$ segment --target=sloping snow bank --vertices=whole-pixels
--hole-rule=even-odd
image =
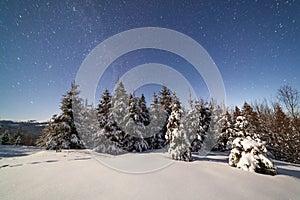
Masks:
[[[3,158],[8,157],[25,156],[35,153],[44,149],[41,148],[29,146],[23,146],[5,145],[0,145],[0,159]]]
[[[282,175],[270,176],[247,172],[231,167],[227,164],[227,155],[221,154],[212,154],[204,158],[194,156],[195,160],[192,162],[172,161],[170,164],[170,159],[166,153],[125,154],[120,156],[91,155],[87,150],[77,150],[75,151],[65,151],[57,153],[54,151],[40,151],[31,155],[20,157],[12,157],[0,159],[0,196],[2,200],[11,199],[103,199],[108,200],[123,199],[152,199],[241,199],[299,199],[300,193],[300,179],[296,178],[300,171],[300,166],[286,163],[280,162],[278,166],[278,172],[293,175],[293,176]],[[150,169],[163,162],[167,163],[168,165],[154,172],[134,174],[121,172],[113,169],[101,163],[97,157],[100,156],[103,163],[116,164],[115,166],[129,166],[132,170],[131,166],[149,166]]]

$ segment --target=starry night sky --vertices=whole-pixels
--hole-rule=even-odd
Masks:
[[[166,1],[140,1],[129,0],[119,1],[109,0],[95,1],[91,0],[81,1],[21,1],[1,0],[0,6],[0,119],[29,119],[46,120],[59,111],[59,107],[62,96],[70,87],[82,62],[91,50],[104,40],[117,33],[134,28],[143,27],[162,27],[172,29],[183,33],[191,37],[204,47],[217,65],[223,78],[226,90],[228,106],[241,105],[244,100],[251,101],[275,97],[277,89],[284,84],[289,84],[300,91],[300,1],[289,0],[285,1],[194,1],[188,0]],[[134,66],[145,63],[154,62],[165,64],[178,70],[190,80],[192,85],[197,85],[196,90],[199,96],[207,98],[208,94],[206,86],[201,77],[195,77],[191,65],[180,57],[171,53],[152,49],[145,49],[128,53],[115,61],[106,72],[106,76],[100,80],[97,91],[98,97],[106,87],[112,90],[118,77]],[[146,94],[158,87],[145,86],[139,90]]]

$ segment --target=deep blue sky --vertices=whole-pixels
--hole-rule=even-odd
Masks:
[[[62,96],[70,87],[82,62],[90,51],[102,41],[113,35],[126,30],[139,27],[162,27],[176,30],[190,36],[203,46],[214,60],[220,71],[225,84],[228,106],[241,105],[245,99],[250,102],[256,99],[269,98],[275,97],[277,89],[284,84],[289,84],[300,91],[300,1],[289,0],[285,1],[193,1],[189,0],[163,1],[91,1],[5,1],[1,0],[0,5],[0,119],[36,119],[40,120],[49,119],[52,114],[59,113],[59,106]],[[116,79],[131,67],[149,62],[163,63],[181,71],[194,84],[198,84],[196,91],[198,95],[207,98],[207,89],[201,77],[195,77],[190,65],[179,57],[170,53],[149,49],[129,53],[121,57],[113,63],[105,78],[98,84],[98,96],[106,86],[111,90]]]

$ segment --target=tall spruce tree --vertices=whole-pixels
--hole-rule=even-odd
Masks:
[[[112,100],[111,114],[113,115],[114,120],[120,128],[123,128],[125,124],[124,123],[124,118],[125,116],[128,112],[128,96],[127,96],[125,88],[122,82],[120,82],[114,92]]]
[[[129,97],[129,101],[128,110],[131,118],[136,122],[140,122],[141,120],[139,112],[138,101],[140,100],[132,94],[130,94]]]
[[[90,141],[92,145],[92,149],[97,152],[102,153],[106,153],[114,155],[118,155],[119,154],[124,153],[123,146],[123,138],[124,134],[117,125],[113,113],[112,114],[113,108],[112,97],[108,90],[105,90],[101,96],[101,99],[98,105],[97,110],[97,119],[100,126],[93,128],[91,135]],[[94,118],[95,114],[92,114],[94,109],[91,109],[89,113],[92,115],[91,121],[87,123],[87,125],[90,123],[98,124]]]
[[[248,129],[253,132],[258,130],[259,126],[258,114],[254,110],[247,102],[244,102],[243,109],[242,107],[241,115],[247,117],[245,118],[249,121],[249,125]]]
[[[140,122],[144,124],[142,125],[148,126],[150,122],[150,118],[149,111],[147,107],[145,98],[144,94],[142,94],[140,99],[138,101],[139,110],[139,114]]]
[[[128,112],[127,113],[124,118],[124,126],[122,127],[124,132],[125,132],[124,144],[127,151],[140,152],[149,149],[149,145],[145,137],[145,127],[141,113],[140,103],[140,99],[139,99],[135,97],[131,94],[129,98]]]
[[[181,107],[180,101],[179,100],[173,92],[172,98],[173,100],[171,105],[171,109],[172,111],[168,121],[167,128],[166,138],[169,142],[169,149],[168,151],[172,159],[178,160],[189,161],[191,160],[191,156],[190,143],[187,137],[183,121],[183,115],[184,113]]]
[[[89,113],[88,111],[88,113],[91,117],[87,123],[86,124],[88,125],[87,129],[90,134],[88,135],[92,136],[89,139],[92,148],[91,149],[97,152],[101,153],[105,153],[113,155],[118,155],[125,152],[124,151],[124,150],[118,146],[120,144],[119,143],[115,141],[111,141],[110,138],[111,134],[117,132],[115,131],[110,132],[113,129],[110,129],[109,124],[109,118],[108,118],[104,127],[99,127],[97,123],[98,119],[94,117],[95,115],[96,114],[92,114],[96,112],[92,107]]]
[[[93,149],[95,145],[95,133],[100,129],[99,124],[99,122],[97,116],[97,111],[92,105],[88,105],[87,102],[82,109],[79,116],[77,116],[76,121],[77,124],[76,125],[77,131],[79,134],[86,148]]]
[[[218,138],[219,138],[222,131],[223,126],[224,114],[224,110],[221,106],[216,104],[215,102],[211,101],[210,104],[210,112],[211,114],[210,119],[210,123],[205,140],[205,144],[204,146],[206,151],[215,150],[219,149],[218,148]]]
[[[107,138],[112,142],[119,148],[125,151],[129,151],[132,147],[131,135],[130,134],[126,134],[126,125],[128,121],[128,117],[126,117],[129,113],[128,109],[129,101],[125,88],[122,82],[120,82],[115,90],[113,95],[112,98],[112,105],[110,109],[109,116],[108,124],[106,129],[108,130],[106,134]]]
[[[165,86],[163,86],[161,91],[160,92],[160,104],[161,104],[165,111],[167,111],[168,115],[172,114],[171,113],[171,107],[172,99],[170,90]]]
[[[101,99],[98,105],[97,111],[97,115],[99,123],[101,128],[105,128],[106,124],[107,125],[109,118],[110,109],[112,105],[111,98],[112,98],[110,92],[106,89],[103,94],[102,93]]]
[[[186,127],[187,136],[191,144],[191,151],[194,152],[198,152],[201,148],[203,140],[203,135],[201,135],[201,128],[202,130],[200,119],[201,121],[201,118],[199,110],[197,108],[198,104],[197,103],[193,104],[190,105],[190,108],[184,118],[185,127]],[[195,105],[196,104],[197,104],[197,106]]]
[[[283,160],[286,161],[291,161],[298,156],[294,153],[297,149],[298,148],[292,144],[295,142],[293,137],[292,136],[291,126],[291,122],[287,115],[285,114],[280,106],[281,105],[276,104],[275,106],[274,121],[274,126],[273,130],[275,134],[272,136],[274,136],[273,140],[275,140],[275,144],[272,149],[274,152],[276,160],[277,159]]]
[[[46,149],[54,149],[58,150],[63,149],[77,149],[84,148],[83,144],[77,131],[75,125],[74,118],[79,117],[82,106],[82,100],[78,97],[79,93],[78,86],[72,83],[71,90],[66,93],[63,97],[60,108],[62,112],[60,115],[56,115],[52,117],[52,119],[43,131],[43,133],[38,141],[38,145],[46,147]]]
[[[232,136],[233,126],[231,116],[227,110],[224,115],[224,112],[221,117],[217,123],[218,125],[217,130],[220,131],[217,141],[217,145],[215,150],[221,151],[225,151],[230,149],[229,144],[230,137]]]
[[[208,130],[210,125],[211,119],[211,113],[208,103],[201,99],[201,100],[195,103],[195,105],[196,109],[200,116],[200,124],[198,132],[199,132],[198,135],[200,136],[200,140],[196,141],[198,140],[194,141],[196,142],[195,144],[203,143],[205,141],[204,145],[203,146],[205,151],[209,150],[210,152],[212,145],[213,144],[208,144],[214,139],[210,136],[212,135],[208,135]],[[200,145],[201,147],[201,144]],[[197,148],[197,145],[196,146]]]
[[[241,111],[239,107],[235,106],[235,108],[233,114],[233,120],[235,121],[238,116],[241,116]]]
[[[148,139],[147,139],[151,149],[160,149],[164,147],[166,143],[165,134],[164,130],[163,129],[167,121],[167,111],[164,110],[162,106],[158,101],[157,95],[154,92],[153,96],[153,100],[151,105],[149,113],[150,115],[150,122],[149,126],[146,127],[146,132],[148,135]]]
[[[189,140],[191,144],[191,149],[193,152],[197,152],[202,148],[204,140],[207,138],[207,134],[210,122],[210,118],[211,114],[208,107],[207,106],[208,104],[202,100],[198,101],[195,101],[195,103],[191,105],[190,109],[186,115],[184,120],[187,133]]]

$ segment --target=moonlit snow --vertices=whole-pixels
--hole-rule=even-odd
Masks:
[[[228,153],[212,153],[205,157],[193,156],[193,162],[183,162],[171,160],[166,152],[130,153],[117,156],[109,156],[102,154],[92,154],[86,150],[63,150],[62,152],[46,151],[39,149],[8,146],[0,146],[0,196],[2,200],[11,199],[120,199],[181,199],[299,199],[300,193],[300,165],[281,162],[276,162],[278,175],[271,176],[247,172],[228,166]],[[161,169],[150,171],[163,165],[164,165]],[[136,171],[143,171],[147,173],[132,173]],[[122,171],[116,169],[119,167]]]

